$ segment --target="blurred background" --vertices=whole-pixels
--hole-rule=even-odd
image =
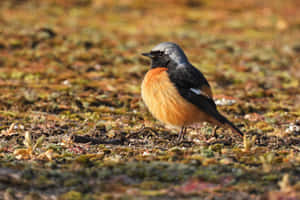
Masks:
[[[299,42],[300,20],[299,12],[300,2],[296,0],[283,1],[279,0],[234,0],[230,1],[222,0],[215,1],[203,0],[167,0],[163,1],[121,0],[110,1],[82,0],[1,0],[0,5],[0,67],[3,84],[20,84],[27,87],[56,87],[55,82],[59,85],[71,83],[80,87],[87,81],[96,81],[94,86],[98,84],[102,90],[119,90],[120,84],[113,84],[118,81],[129,85],[121,90],[135,93],[139,91],[139,84],[150,63],[142,58],[139,53],[149,50],[155,45],[163,41],[172,41],[181,45],[194,65],[200,68],[206,75],[216,91],[216,95],[232,82],[245,83],[249,90],[246,94],[242,92],[236,93],[237,98],[259,95],[266,89],[271,89],[274,84],[283,84],[282,79],[295,86],[299,83],[289,77],[300,78],[299,59],[296,58],[300,50]],[[34,91],[18,91],[20,88],[16,88],[15,95],[20,95],[26,98],[37,98]],[[244,89],[246,85],[240,86],[235,84],[234,89]],[[261,88],[263,91],[250,91],[254,88]],[[100,79],[113,81],[102,83]],[[227,95],[236,94],[234,90]],[[75,86],[75,95],[79,95]],[[23,105],[19,109],[27,109]]]
[[[182,46],[192,63],[206,75],[211,83],[216,97],[228,87],[225,93],[230,98],[247,99],[260,97],[273,98],[271,103],[277,100],[275,95],[282,87],[294,89],[279,93],[285,97],[280,99],[281,103],[288,99],[287,106],[291,104],[299,108],[299,99],[294,90],[299,84],[300,19],[299,15],[300,2],[296,0],[272,0],[268,1],[252,0],[213,1],[203,0],[171,0],[161,1],[123,0],[107,1],[85,0],[1,0],[0,5],[0,68],[2,85],[13,85],[14,93],[8,93],[10,87],[3,87],[1,108],[5,110],[15,107],[19,111],[34,109],[53,112],[59,110],[77,109],[78,105],[114,105],[137,108],[141,80],[148,68],[149,62],[140,56],[141,52],[147,51],[160,42],[167,41],[175,42]],[[51,96],[55,99],[59,91],[70,97],[61,98],[52,105]],[[104,94],[99,100],[85,98],[90,93],[94,95]],[[241,114],[248,113],[245,107],[244,111],[238,110],[234,111]],[[118,90],[127,95],[116,96]],[[78,99],[77,105],[73,100]],[[94,94],[93,90],[99,93]]]

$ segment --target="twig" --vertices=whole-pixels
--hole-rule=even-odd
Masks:
[[[148,131],[155,134],[157,137],[159,135],[156,131],[149,127],[145,127],[144,124],[141,129],[140,128],[137,132],[133,132],[128,136],[127,137],[127,138],[137,136],[137,135],[145,133],[147,131]]]
[[[125,140],[126,139],[122,137],[121,139],[104,140],[90,137],[91,136],[84,135],[86,136],[72,135],[71,138],[72,141],[78,143],[88,143],[90,142],[92,144],[108,144],[119,145],[119,144],[123,145]]]

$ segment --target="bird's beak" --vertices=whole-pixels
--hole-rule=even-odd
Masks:
[[[151,53],[147,52],[148,53],[142,53],[141,55],[148,57],[151,57]]]

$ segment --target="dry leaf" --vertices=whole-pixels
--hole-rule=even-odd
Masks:
[[[13,154],[15,155],[17,159],[22,160],[20,159],[28,160],[32,158],[32,152],[31,148],[27,148],[29,149],[16,149]]]

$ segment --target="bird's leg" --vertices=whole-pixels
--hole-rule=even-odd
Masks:
[[[184,135],[186,132],[186,127],[183,126],[181,129],[181,132],[180,130],[177,140],[179,144],[183,139],[184,137]]]
[[[218,138],[217,131],[220,127],[216,125],[215,126],[213,130],[213,136],[216,138]]]

